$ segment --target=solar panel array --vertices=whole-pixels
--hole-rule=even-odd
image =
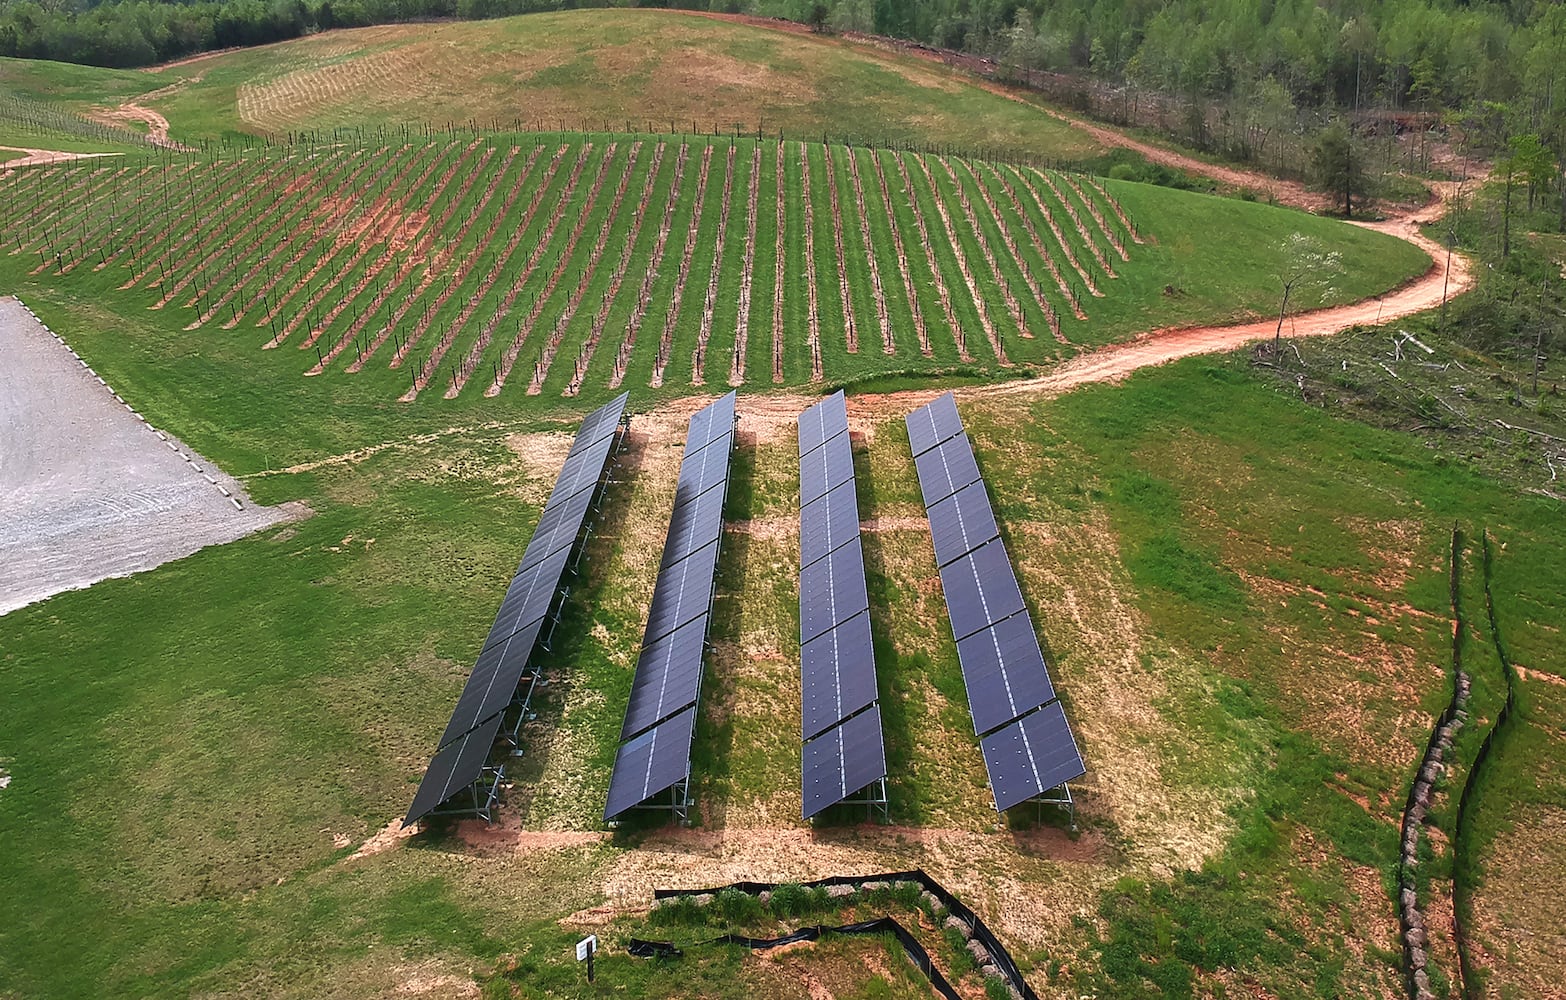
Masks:
[[[562,578],[614,448],[616,431],[623,417],[629,394],[624,394],[584,418],[519,566],[507,590],[472,671],[403,824],[411,824],[481,778],[506,709],[511,704],[561,588]]]
[[[802,715],[802,813],[806,819],[887,776],[859,523],[848,420],[842,391],[804,411],[798,419],[801,480],[801,560],[800,593]]]
[[[703,667],[703,656],[713,597],[735,425],[735,392],[731,392],[691,417],[676,489],[674,507],[623,724],[604,815],[606,822],[687,781]]]
[[[907,415],[906,422],[975,729],[980,742],[997,810],[1002,811],[1083,775],[1086,771],[1053,685],[965,430],[950,392]]]

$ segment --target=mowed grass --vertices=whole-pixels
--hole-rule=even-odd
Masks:
[[[188,79],[189,83],[155,102],[181,137],[196,138],[397,122],[521,121],[550,128],[627,131],[787,133],[791,138],[856,137],[1024,152],[1065,162],[1087,159],[1101,151],[1095,140],[1031,106],[985,91],[960,74],[926,61],[850,45],[834,39],[662,11],[594,10],[528,15],[492,21],[392,26],[324,32],[311,38],[213,57],[144,76],[147,90]],[[120,76],[106,76],[105,87],[124,92]]]
[[[1451,520],[1490,525],[1511,559],[1544,560],[1562,541],[1549,501],[1512,494],[1392,434],[1336,421],[1249,377],[1241,360],[1196,360],[1052,401],[961,403],[1004,531],[1091,772],[1078,791],[1085,846],[1075,851],[1024,817],[996,832],[898,413],[858,400],[855,445],[895,821],[939,833],[924,840],[839,826],[787,863],[801,877],[843,864],[928,867],[960,890],[1013,945],[1037,986],[1109,995],[1208,992],[1244,967],[1246,980],[1280,996],[1378,992],[1396,985],[1390,890],[1398,811],[1428,720],[1445,700],[1445,554]],[[565,952],[577,931],[553,921],[626,892],[718,874],[669,863],[692,843],[656,829],[603,842],[593,839],[673,484],[684,420],[660,412],[641,417],[549,667],[553,676],[511,799],[525,829],[581,832],[584,838],[495,853],[432,835],[360,862],[345,856],[404,809],[565,449],[564,426],[537,420],[403,438],[359,459],[249,481],[256,500],[305,499],[315,516],[141,575],[58,597],[0,619],[0,696],[9,708],[0,830],[8,847],[0,878],[13,917],[0,931],[0,986],[23,995],[217,993],[382,995],[419,976],[489,977],[518,956],[563,995],[586,995]],[[753,850],[797,836],[797,475],[790,423],[752,416],[744,397],[696,762],[699,830]],[[1547,578],[1504,570],[1496,583],[1520,659],[1545,647],[1566,614]],[[617,975],[649,996],[684,995],[689,981],[615,958]],[[1053,920],[1010,902],[1019,891],[1098,915],[1093,924]],[[412,418],[343,407],[357,434],[407,430]],[[307,429],[304,416],[251,432],[262,450]],[[195,448],[220,452],[227,433],[215,422],[188,435]],[[1539,729],[1528,759],[1561,757],[1559,736]],[[721,870],[763,876],[778,862],[761,855]],[[783,984],[741,975],[751,995],[785,995]],[[170,395],[151,394],[153,418],[183,412]],[[140,370],[141,382],[177,383],[168,371]],[[98,369],[125,385],[113,356]]]

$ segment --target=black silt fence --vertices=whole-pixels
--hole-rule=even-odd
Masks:
[[[992,963],[1025,1000],[1038,1000],[1038,995],[1026,981],[1009,953],[995,935],[974,912],[921,869],[907,871],[849,876],[837,876],[801,883],[806,888],[845,886],[859,887],[866,882],[914,882],[933,895],[947,910],[970,928],[972,938],[979,941],[990,955]],[[752,895],[775,890],[779,884],[746,881],[713,888],[697,889],[659,889],[654,892],[655,900],[719,893],[725,890],[734,890]],[[922,969],[932,969],[926,953]]]

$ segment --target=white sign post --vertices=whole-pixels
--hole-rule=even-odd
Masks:
[[[577,943],[576,948],[576,958],[578,962],[587,962],[587,978],[589,983],[594,982],[594,957],[598,944],[596,935],[590,935]]]

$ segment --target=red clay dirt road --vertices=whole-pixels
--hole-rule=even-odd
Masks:
[[[1400,238],[1424,250],[1433,262],[1425,274],[1387,293],[1352,304],[1310,311],[1287,318],[1284,333],[1290,337],[1329,336],[1358,325],[1382,323],[1439,307],[1444,300],[1468,290],[1473,284],[1470,262],[1460,254],[1451,254],[1419,231],[1419,226],[1437,220],[1458,190],[1458,184],[1437,182],[1430,202],[1413,209],[1396,209],[1385,221],[1352,223]],[[1275,335],[1276,317],[1238,324],[1159,330],[1079,356],[1040,377],[957,389],[958,396],[1055,395],[1086,383],[1118,380],[1137,370],[1196,355],[1227,352]],[[1326,198],[1300,184],[1233,166],[1215,164],[1127,136],[1117,130],[1035,103],[1009,87],[970,72],[957,71],[973,86],[1016,101],[1084,131],[1106,145],[1130,149],[1159,164],[1209,178],[1226,186],[1267,192],[1277,203],[1307,210],[1321,209]],[[822,37],[824,43],[873,48],[893,47],[901,54],[949,65],[939,53],[900,44],[894,40],[852,35]],[[809,29],[765,18],[688,11],[693,15],[803,33]],[[940,393],[933,390],[894,393],[882,399],[918,405]]]

